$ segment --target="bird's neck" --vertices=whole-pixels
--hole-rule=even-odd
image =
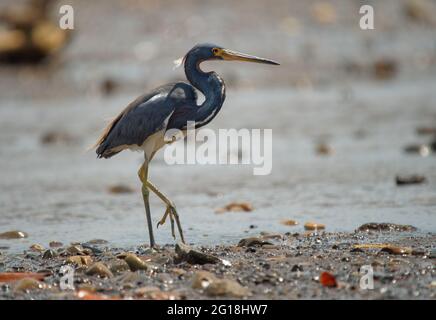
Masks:
[[[205,101],[199,106],[195,120],[197,128],[205,125],[211,121],[217,114],[221,108],[225,98],[225,86],[223,81],[215,72],[204,72],[200,69],[199,65],[202,61],[193,56],[187,55],[185,63],[185,70],[186,76],[190,83],[202,93],[205,97]]]

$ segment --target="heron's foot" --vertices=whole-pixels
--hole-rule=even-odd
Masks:
[[[161,219],[157,224],[157,228],[161,225],[165,224],[167,218],[169,217],[171,226],[171,232],[174,239],[176,238],[175,233],[174,221],[176,223],[180,237],[182,242],[185,243],[183,232],[180,221],[179,216],[175,207],[173,204],[168,204],[165,212],[162,218]]]

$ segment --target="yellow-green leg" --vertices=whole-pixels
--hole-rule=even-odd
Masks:
[[[175,219],[180,236],[182,242],[185,243],[183,232],[180,221],[179,216],[175,207],[174,203],[167,197],[155,186],[147,179],[148,177],[147,173],[148,167],[148,163],[144,161],[144,164],[139,170],[138,174],[143,184],[142,190],[143,188],[144,203],[146,203],[145,197],[147,201],[146,208],[149,207],[148,200],[148,194],[149,190],[153,191],[165,204],[167,207],[165,212],[163,216],[159,222],[158,222],[157,226],[162,225],[166,222],[166,218],[169,217],[170,219],[172,236],[175,238],[174,223]],[[152,220],[147,219],[149,230],[152,230],[150,224]],[[146,198],[144,194],[144,188],[147,192],[147,196]],[[153,236],[152,231],[151,232],[151,237]]]
[[[142,193],[145,207],[147,224],[149,232],[150,247],[155,247],[155,242],[153,233],[151,215],[149,201],[149,191],[147,186],[148,168],[148,161],[146,160],[139,170],[138,175],[142,183]]]
[[[151,190],[166,204],[167,208],[164,215],[160,221],[158,222],[157,227],[164,224],[168,216],[170,217],[171,227],[173,237],[175,238],[174,227],[174,221],[175,219],[176,223],[182,243],[185,243],[183,232],[180,221],[179,216],[175,207],[174,203],[167,197],[155,186],[149,181],[147,181],[147,185],[150,190]]]

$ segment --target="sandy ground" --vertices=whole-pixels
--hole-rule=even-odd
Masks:
[[[424,13],[424,18],[410,19],[405,13],[410,1],[385,1],[375,4],[376,31],[363,31],[358,28],[358,4],[353,2],[331,1],[335,15],[329,23],[320,22],[316,2],[276,1],[273,6],[265,2],[239,1],[229,10],[230,3],[222,4],[186,0],[182,6],[170,1],[164,5],[154,1],[103,1],[71,1],[76,13],[76,26],[71,43],[60,56],[47,65],[36,67],[0,67],[0,231],[21,230],[29,234],[28,238],[16,240],[0,240],[0,251],[6,254],[19,253],[36,242],[48,247],[49,241],[81,242],[97,238],[108,240],[111,246],[130,248],[147,242],[144,213],[136,172],[141,162],[141,154],[125,152],[110,160],[99,160],[85,149],[95,141],[106,119],[114,115],[143,91],[170,80],[183,79],[183,69],[172,70],[172,62],[197,42],[214,42],[230,48],[278,60],[282,65],[277,68],[255,65],[212,63],[205,68],[216,70],[227,83],[227,99],[222,110],[209,128],[267,128],[273,130],[273,171],[268,177],[252,176],[252,166],[167,166],[159,154],[151,168],[151,179],[177,204],[189,243],[212,246],[235,244],[241,239],[263,231],[277,233],[302,232],[305,221],[324,223],[330,232],[351,232],[364,223],[375,221],[415,225],[419,230],[413,234],[427,246],[432,242],[436,228],[435,155],[421,156],[403,152],[406,145],[429,143],[433,137],[416,135],[417,126],[434,126],[436,119],[436,46],[432,14]],[[233,201],[247,201],[254,207],[253,211],[216,214],[214,210]],[[422,174],[428,181],[423,184],[399,187],[395,183],[395,175]],[[174,244],[168,224],[156,232],[157,243]],[[153,219],[157,222],[165,210],[160,201],[152,198]],[[107,188],[119,184],[133,188],[133,193],[111,194]],[[333,151],[325,156],[316,153],[316,145],[323,142]],[[109,80],[114,83],[115,90],[108,95],[101,91],[102,83]],[[281,225],[283,219],[296,219],[300,224],[294,227]],[[388,65],[388,74],[380,74],[377,62]],[[399,298],[412,294],[410,290]]]
[[[48,249],[34,248],[34,252],[28,251],[23,254],[0,256],[4,270],[20,272],[21,280],[9,281],[18,273],[0,273],[0,279],[4,281],[0,295],[4,299],[95,299],[99,300],[120,299],[235,299],[435,299],[434,267],[435,251],[431,249],[435,239],[434,235],[417,236],[407,232],[385,232],[325,233],[321,231],[303,234],[264,234],[260,237],[243,239],[236,245],[191,248],[178,244],[174,251],[174,246],[167,246],[154,250],[144,247],[125,249],[109,247],[103,240],[95,240],[85,243]]]

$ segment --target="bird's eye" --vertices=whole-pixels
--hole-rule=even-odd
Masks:
[[[212,51],[216,56],[219,52],[219,49],[217,48],[213,48]]]

